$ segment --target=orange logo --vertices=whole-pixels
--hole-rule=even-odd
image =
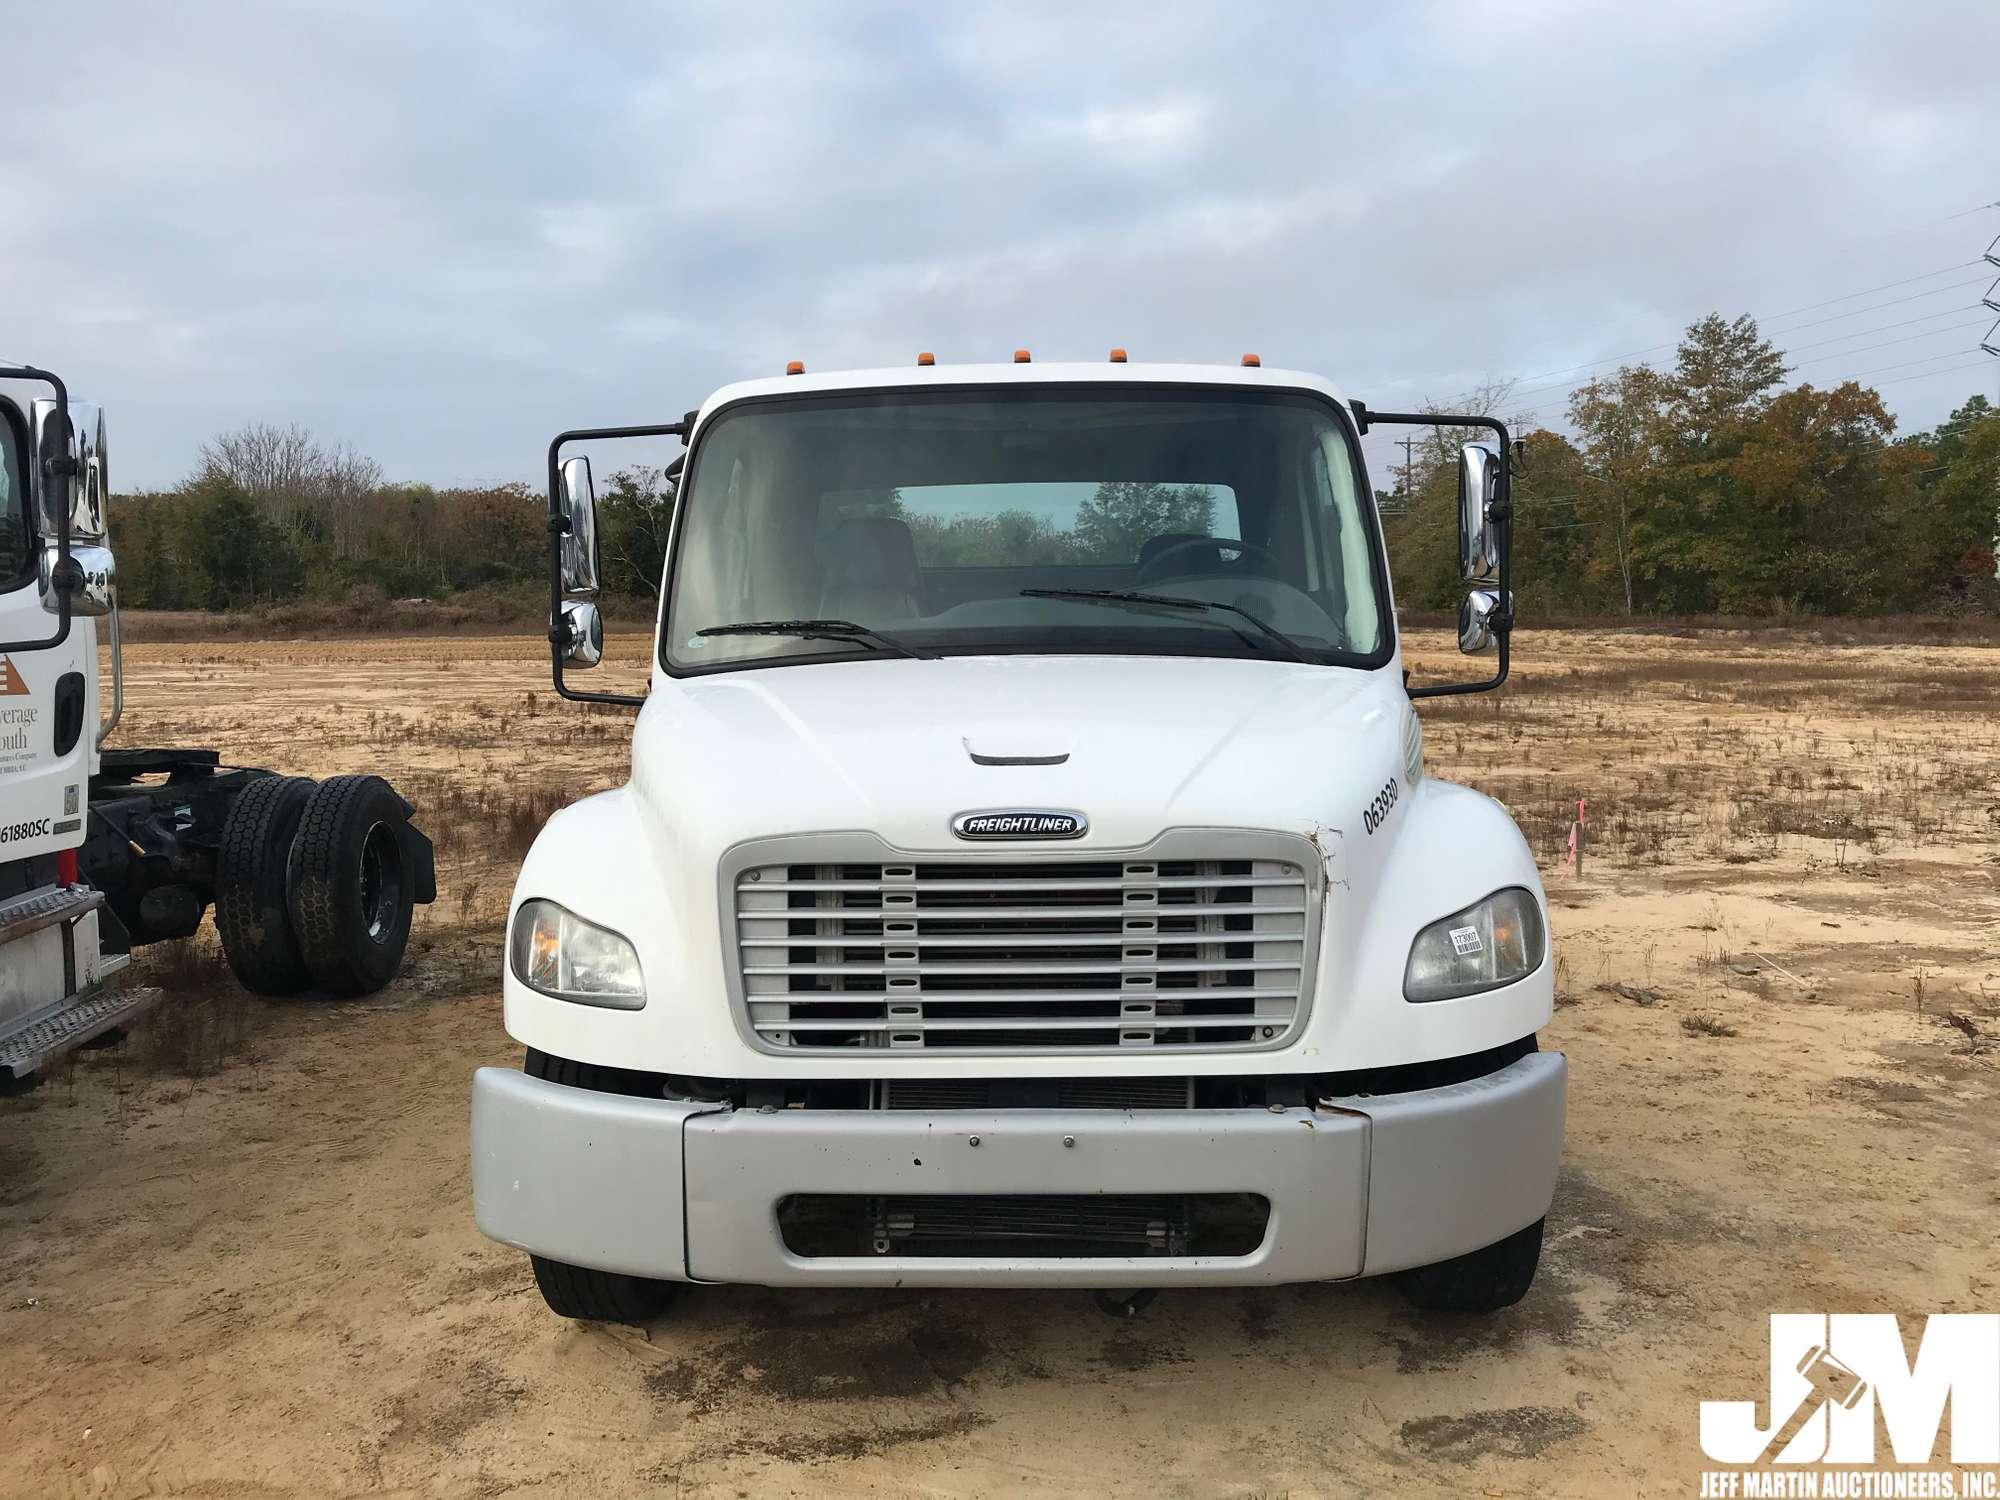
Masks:
[[[16,696],[29,694],[30,690],[9,657],[0,656],[0,696]]]

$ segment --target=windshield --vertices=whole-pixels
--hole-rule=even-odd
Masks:
[[[1300,393],[1148,387],[1028,388],[859,393],[747,403],[705,424],[685,483],[662,655],[673,672],[883,654],[1077,653],[1241,656],[1372,667],[1387,659],[1389,638],[1373,523],[1344,426],[1332,404]],[[839,622],[875,635],[727,631],[724,627]]]
[[[6,403],[0,401],[0,586],[9,586],[25,577],[33,560],[20,432],[17,413]]]

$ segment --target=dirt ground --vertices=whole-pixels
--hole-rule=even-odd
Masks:
[[[1841,647],[1803,634],[1523,634],[1514,688],[1426,710],[1430,768],[1507,800],[1537,848],[1554,905],[1561,999],[1545,1044],[1572,1059],[1568,1151],[1541,1276],[1527,1301],[1491,1321],[1419,1317],[1382,1283],[1168,1293],[1140,1320],[1113,1324],[1078,1294],[693,1291],[650,1328],[583,1327],[547,1315],[519,1255],[482,1240],[471,1223],[466,1158],[467,1083],[475,1065],[519,1059],[499,1023],[499,924],[517,854],[550,807],[626,774],[626,718],[554,703],[533,637],[142,644],[129,648],[126,743],[215,743],[245,762],[310,773],[379,768],[408,789],[439,836],[441,901],[423,915],[403,980],[367,1002],[271,1004],[240,995],[203,948],[148,971],[177,991],[155,1028],[85,1055],[33,1095],[0,1103],[0,1490],[12,1494],[1038,1494],[1694,1493],[1698,1401],[1764,1395],[1770,1311],[2000,1311],[2000,1187],[2000,650],[1967,646]],[[1589,799],[1582,876],[1560,863],[1576,797]],[[1441,639],[1422,637],[1419,668],[1444,669]],[[613,659],[643,661],[643,641],[614,638]]]

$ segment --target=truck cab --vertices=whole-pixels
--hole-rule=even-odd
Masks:
[[[99,627],[110,613],[111,566],[104,525],[108,459],[103,414],[56,386],[56,395],[19,401],[0,390],[0,1085],[32,1072],[56,1041],[78,1043],[135,1015],[147,997],[104,995],[101,982],[125,963],[127,952],[103,941],[104,895],[81,880],[77,855],[86,838],[88,787],[101,768],[101,746],[118,710],[102,702],[98,666]]]
[[[526,1251],[550,1308],[573,1318],[652,1317],[678,1284],[1078,1286],[1122,1310],[1160,1286],[1345,1279],[1394,1272],[1421,1306],[1490,1309],[1518,1300],[1532,1280],[1560,1148],[1567,1064],[1536,1045],[1553,997],[1545,899],[1529,849],[1497,802],[1425,775],[1414,695],[1497,686],[1506,673],[1508,499],[1506,431],[1488,419],[1373,414],[1314,375],[1243,365],[1038,364],[786,374],[723,388],[680,424],[565,434],[550,449],[552,661],[559,692],[636,706],[630,782],[558,813],[525,858],[510,910],[503,1013],[526,1062],[474,1077],[474,1212],[486,1234]],[[1359,442],[1367,423],[1406,420],[1493,428],[1461,461],[1462,647],[1501,650],[1491,679],[1412,690],[1404,676],[1386,554]],[[601,658],[591,471],[569,440],[669,432],[684,439],[648,692],[631,700],[577,689],[568,674]]]
[[[245,988],[270,996],[372,992],[398,973],[416,907],[436,897],[433,848],[409,818],[414,811],[379,775],[346,775],[319,781],[226,764],[215,748],[106,748],[123,708],[124,679],[115,565],[108,525],[110,490],[105,417],[100,407],[72,399],[62,378],[40,367],[0,365],[0,1092],[32,1087],[50,1061],[125,1026],[163,998],[157,987],[106,984],[144,944],[192,938],[211,909],[227,963]],[[12,392],[37,387],[50,393],[16,400]]]

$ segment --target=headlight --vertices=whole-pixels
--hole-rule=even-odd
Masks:
[[[642,1009],[645,998],[639,963],[633,946],[620,934],[585,921],[551,901],[538,899],[524,902],[515,914],[510,943],[510,961],[515,977],[534,990],[558,999],[621,1009]]]
[[[1428,926],[1419,933],[1409,954],[1404,987],[1407,1001],[1426,1002],[1466,996],[1514,982],[1539,968],[1545,953],[1545,927],[1539,904],[1528,890],[1510,887]]]

